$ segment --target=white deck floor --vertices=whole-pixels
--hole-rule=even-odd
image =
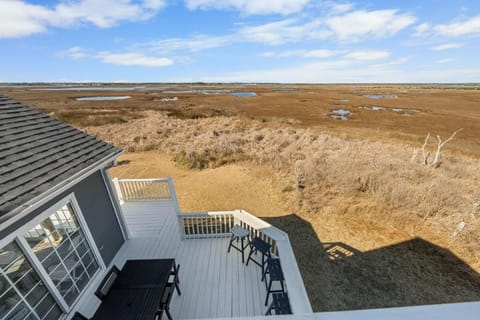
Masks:
[[[171,307],[172,316],[176,319],[231,317],[263,315],[265,311],[264,302],[266,292],[264,284],[261,280],[261,268],[254,264],[247,266],[241,262],[241,254],[234,249],[227,255],[228,239],[181,240],[174,207],[170,203],[148,202],[127,202],[122,207],[132,238],[125,243],[115,258],[115,264],[122,266],[127,259],[154,258],[174,258],[181,265],[180,276],[182,296],[175,294],[172,300]]]

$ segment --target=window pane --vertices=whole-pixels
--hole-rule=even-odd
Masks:
[[[45,287],[42,283],[39,283],[26,297],[27,302],[31,305],[36,305],[47,293],[47,291]]]
[[[6,274],[14,283],[19,279],[27,272],[31,269],[30,264],[29,262],[25,260],[24,256],[22,255],[11,264],[10,265],[6,270],[4,270]]]
[[[86,243],[86,242],[84,239],[77,247],[76,249],[79,255],[82,256],[86,253],[88,249]]]
[[[29,272],[24,275],[15,285],[22,295],[25,295],[40,282],[40,279],[34,270],[30,269]]]
[[[52,297],[50,296],[52,295],[48,295],[37,304],[34,309],[39,317],[42,318],[47,314],[52,306],[56,304],[56,303]]]
[[[78,297],[79,293],[77,289],[73,286],[66,292],[65,299],[68,304],[70,304]]]
[[[20,300],[20,298],[16,292],[11,288],[3,294],[0,298],[0,317],[4,316],[8,311],[12,310],[13,307],[17,305],[17,304]]]
[[[85,288],[89,280],[89,276],[88,276],[87,272],[83,272],[83,273],[76,277],[76,282],[79,289],[82,290]]]
[[[54,269],[50,274],[49,273],[50,277],[56,286],[58,287],[58,284],[64,279],[67,274],[67,272],[63,266],[64,265],[58,265],[56,269]]]
[[[8,315],[5,319],[14,320],[22,320],[28,315],[30,311],[26,305],[22,302],[23,303],[18,304]]]
[[[71,241],[67,239],[65,239],[62,243],[57,249],[57,251],[62,259],[65,259],[68,255],[73,249],[71,243]]]
[[[58,306],[54,306],[54,308],[52,308],[44,319],[55,319],[55,320],[59,318],[62,314],[62,312]]]
[[[56,252],[53,251],[50,255],[46,257],[44,261],[42,261],[42,264],[48,273],[50,273],[60,264],[60,260]]]
[[[0,258],[1,256],[0,263],[0,268],[4,268],[11,264],[16,259],[20,257],[22,253],[20,251],[19,247],[13,242],[0,249]]]
[[[88,273],[89,273],[90,277],[93,277],[96,272],[99,268],[98,264],[94,261],[93,261],[87,269]]]

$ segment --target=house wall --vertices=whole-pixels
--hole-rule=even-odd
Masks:
[[[120,248],[124,241],[123,235],[117,219],[116,214],[100,171],[97,171],[68,190],[49,201],[20,220],[0,232],[0,239],[4,237],[12,232],[49,208],[57,202],[71,193],[74,193],[83,215],[101,255],[105,265],[109,265],[113,258]]]

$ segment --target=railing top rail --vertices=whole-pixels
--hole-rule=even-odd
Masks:
[[[185,218],[192,217],[205,217],[209,216],[226,215],[234,215],[234,211],[214,211],[208,212],[210,211],[206,211],[204,212],[179,212],[177,215],[180,217],[187,217]]]
[[[134,179],[128,178],[130,179],[118,179],[118,181],[123,182],[135,182],[139,181],[154,182],[167,182],[170,180],[167,178],[158,178],[140,179]]]
[[[286,233],[267,222],[243,210],[235,210],[235,216],[241,220],[249,224],[255,228],[276,241],[288,239],[288,235]]]

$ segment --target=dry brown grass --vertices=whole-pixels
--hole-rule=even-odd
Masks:
[[[193,120],[180,120],[170,118],[157,112],[146,112],[145,118],[130,121],[128,125],[109,125],[87,128],[88,131],[130,152],[136,152],[157,149],[168,153],[185,167],[202,169],[240,160],[249,160],[260,165],[272,166],[289,177],[293,188],[298,188],[298,170],[302,172],[304,187],[299,194],[302,212],[318,212],[324,204],[320,195],[327,190],[353,197],[369,195],[393,210],[421,218],[425,224],[434,226],[443,235],[450,236],[461,221],[465,222],[467,226],[453,242],[471,257],[475,257],[480,248],[480,242],[472,235],[480,233],[479,217],[473,214],[473,207],[480,197],[478,186],[480,182],[480,165],[477,160],[457,155],[453,156],[445,155],[442,167],[435,169],[410,162],[412,146],[354,140],[330,135],[314,129],[301,129],[272,124],[266,127],[262,122],[236,117],[223,117]],[[479,262],[470,260],[476,268],[480,268]]]

